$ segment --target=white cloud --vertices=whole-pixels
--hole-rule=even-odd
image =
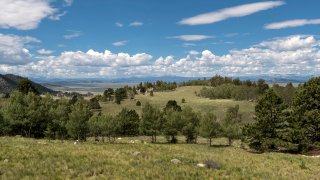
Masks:
[[[112,43],[114,47],[115,46],[123,46],[127,45],[128,41],[120,41]]]
[[[181,36],[167,37],[170,39],[179,39],[185,41],[198,41],[207,39],[214,38],[214,36],[200,35],[179,35]]]
[[[198,55],[200,53],[198,51],[192,50],[187,53],[190,55]]]
[[[172,56],[168,56],[164,58],[162,57],[158,58],[155,62],[154,64],[157,65],[163,65],[167,66],[173,63],[174,61],[174,57]]]
[[[291,50],[308,49],[315,47],[316,46],[320,46],[319,41],[316,40],[314,36],[300,35],[293,35],[295,36],[291,36],[284,38],[276,38],[272,41],[269,41],[261,42],[258,46],[267,48],[273,50]]]
[[[253,75],[293,74],[300,75],[320,75],[320,41],[315,36],[309,35],[295,35],[293,36],[284,37],[268,40],[252,46],[245,49],[233,50],[226,54],[222,55],[218,55],[208,49],[201,52],[191,51],[184,57],[175,59],[173,56],[163,56],[157,59],[146,53],[140,53],[131,55],[127,53],[113,53],[107,50],[103,52],[92,50],[86,52],[78,51],[72,51],[64,52],[57,56],[42,56],[35,58],[24,46],[25,43],[36,42],[40,41],[30,37],[20,37],[19,40],[24,39],[22,44],[13,54],[36,59],[25,64],[16,65],[0,62],[0,73],[12,73],[35,77],[39,76],[53,78],[75,78],[104,77],[146,76],[176,75],[179,76],[211,76],[218,74],[230,76]],[[21,43],[11,43],[14,44],[6,48],[8,51]],[[0,38],[0,42],[5,41]],[[0,49],[0,52],[4,51]]]
[[[182,45],[183,47],[187,47],[196,46],[196,44],[192,43],[183,43]]]
[[[40,22],[45,18],[56,13],[56,9],[52,8],[50,5],[50,1],[46,0],[1,0],[0,3],[0,28],[15,28],[21,30],[28,30],[37,28]]]
[[[64,0],[64,2],[63,6],[66,7],[71,6],[73,4],[73,0]]]
[[[142,26],[145,24],[143,22],[135,21],[133,22],[132,22],[128,25],[130,26],[139,27],[137,26]]]
[[[320,19],[309,19],[311,20],[305,19],[295,19],[297,20],[292,20],[280,22],[272,23],[265,25],[265,29],[282,29],[287,28],[298,27],[308,25],[319,25],[320,23]]]
[[[20,64],[25,64],[31,61],[32,60],[32,56],[26,46],[31,43],[40,43],[40,40],[37,39],[32,37],[28,36],[23,37],[14,35],[8,35],[0,34],[0,64],[9,64],[13,65]]]
[[[64,38],[68,40],[81,36],[83,34],[79,31],[72,30],[68,30],[69,34],[65,35],[64,34]]]
[[[51,50],[41,49],[37,51],[39,54],[44,55],[52,54],[54,52]]]
[[[232,41],[216,41],[218,42],[213,42],[210,44],[219,45],[231,45],[236,43]]]
[[[118,22],[114,24],[118,27],[123,27],[125,25],[119,22]]]
[[[65,11],[61,13],[54,14],[50,16],[49,17],[50,20],[55,20],[56,21],[62,19],[60,18],[67,14],[67,12]]]
[[[195,25],[210,24],[225,20],[230,18],[247,16],[260,11],[266,10],[286,4],[282,1],[266,1],[264,2],[260,2],[248,4],[241,5],[233,7],[227,8],[212,12],[198,15],[193,17],[187,18],[180,21],[179,24],[186,25]]]

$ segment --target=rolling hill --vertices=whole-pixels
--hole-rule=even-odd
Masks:
[[[11,74],[8,74],[4,75],[0,74],[0,93],[4,94],[5,93],[10,93],[15,90],[18,83],[22,80],[28,78],[26,78],[19,76]],[[56,92],[39,84],[34,82],[32,82],[36,89],[41,93],[53,93]]]

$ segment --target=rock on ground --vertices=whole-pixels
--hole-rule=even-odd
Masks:
[[[198,167],[202,168],[207,166],[205,165],[207,164],[199,163],[198,163],[197,166]]]
[[[182,162],[180,160],[176,159],[172,159],[170,162],[174,164],[180,164]]]

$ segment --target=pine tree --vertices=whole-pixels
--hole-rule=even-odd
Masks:
[[[69,136],[80,141],[82,140],[86,140],[86,136],[89,131],[88,124],[88,122],[90,118],[92,115],[92,113],[89,108],[87,104],[88,103],[83,100],[78,100],[75,104],[71,106],[71,113],[69,113],[69,120],[67,124],[67,128]]]
[[[298,88],[293,101],[293,116],[291,123],[290,121],[292,134],[299,138],[294,138],[295,142],[301,144],[312,144],[316,142],[320,142],[320,77],[316,77],[318,78],[313,78],[308,81]]]
[[[239,105],[234,106],[236,107],[229,107],[227,111],[226,116],[223,120],[222,125],[222,131],[224,136],[228,138],[228,142],[229,146],[231,146],[234,139],[240,139],[242,135],[240,123],[241,123],[242,117],[240,113],[239,115]]]
[[[217,120],[217,118],[215,114],[211,113],[206,113],[202,118],[200,124],[200,134],[201,136],[209,139],[209,145],[210,147],[212,143],[212,139],[217,137],[221,136],[222,132],[222,128],[220,124]]]
[[[135,110],[128,110],[124,108],[116,117],[117,120],[119,124],[119,130],[118,134],[124,136],[135,136],[139,134],[139,116]]]
[[[253,124],[245,125],[244,132],[251,147],[262,150],[271,149],[276,148],[277,144],[282,138],[282,134],[284,127],[285,123],[285,119],[283,113],[285,107],[281,98],[271,89],[267,92],[263,98],[259,100],[255,108],[255,121]]]
[[[30,92],[35,93],[33,94],[39,95],[39,91],[35,88],[32,82],[33,81],[27,80],[29,79],[24,79],[20,81],[17,86],[17,90],[22,93],[26,95],[27,94]]]
[[[151,136],[152,141],[153,143],[157,141],[157,136],[160,135],[164,125],[164,120],[162,112],[158,109],[152,106],[151,104],[147,103],[146,103],[142,110],[140,125],[140,130],[142,134],[149,136]]]
[[[198,130],[200,119],[199,121],[199,116],[197,113],[193,112],[192,108],[187,106],[188,107],[185,107],[181,114],[181,120],[183,120],[184,125],[183,123],[182,133],[186,138],[186,142],[189,143],[195,143],[197,142]]]

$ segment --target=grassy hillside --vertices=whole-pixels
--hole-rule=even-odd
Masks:
[[[297,155],[274,153],[254,154],[236,147],[209,147],[205,145],[171,144],[147,144],[141,143],[137,144],[119,143],[113,144],[88,142],[75,145],[70,141],[52,141],[31,139],[27,139],[16,137],[0,137],[0,179],[112,179],[213,179],[220,179],[224,178],[229,179],[318,179],[320,172],[319,168],[320,164],[319,158],[306,157],[301,155]],[[209,159],[222,164],[221,169],[215,170],[197,167],[196,164]],[[179,159],[182,164],[173,164],[169,161],[174,158]]]
[[[116,105],[115,103],[111,102],[104,102],[100,103],[104,112],[106,113],[115,114],[119,112],[123,108],[135,109],[139,113],[140,113],[143,105],[148,102],[162,109],[166,104],[168,100],[176,100],[181,107],[188,106],[192,107],[196,111],[205,112],[214,111],[218,117],[223,118],[226,111],[228,107],[235,106],[237,103],[240,107],[240,111],[243,115],[243,119],[246,121],[251,121],[254,110],[255,103],[246,101],[222,100],[211,100],[207,98],[202,98],[195,95],[195,92],[199,92],[202,87],[200,86],[189,86],[187,87],[183,87],[179,88],[175,91],[165,92],[155,92],[153,97],[148,94],[144,95],[139,94],[135,96],[135,99],[141,101],[142,105],[141,107],[136,106],[136,100],[127,100],[123,101],[120,105]],[[186,103],[181,103],[182,98],[185,98]]]

